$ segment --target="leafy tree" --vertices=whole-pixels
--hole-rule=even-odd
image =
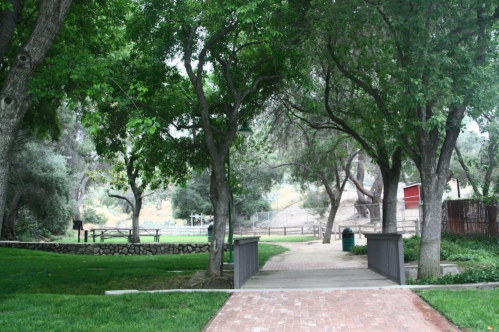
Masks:
[[[4,210],[6,182],[8,175],[8,162],[18,130],[22,127],[29,129],[40,137],[51,137],[57,140],[61,134],[57,111],[62,101],[78,101],[88,102],[88,95],[100,100],[108,90],[108,86],[99,84],[108,74],[106,57],[111,49],[115,49],[120,40],[124,17],[131,3],[125,0],[112,0],[106,1],[94,0],[86,1],[56,0],[10,0],[2,2],[0,9],[0,118],[4,119],[0,123],[0,220]]]
[[[456,172],[464,185],[469,184],[472,186],[474,195],[480,198],[485,198],[499,195],[497,166],[499,157],[499,137],[498,126],[496,118],[486,117],[481,123],[482,131],[488,134],[487,136],[480,136],[472,131],[467,133],[459,139],[455,149],[455,156],[463,172]]]
[[[475,114],[492,109],[490,104],[495,77],[496,24],[498,9],[491,3],[478,3],[466,0],[457,0],[443,3],[428,1],[411,2],[402,4],[386,1],[374,3],[355,1],[322,2],[316,12],[323,17],[322,22],[327,22],[327,29],[322,30],[324,48],[335,69],[341,75],[333,78],[346,81],[365,103],[373,123],[379,123],[384,129],[377,134],[391,138],[382,144],[386,147],[392,145],[395,152],[401,149],[412,159],[419,171],[422,185],[423,221],[418,277],[439,274],[439,262],[441,207],[441,199],[448,177],[450,158],[461,128],[461,122],[467,110]],[[385,194],[390,190],[385,182]],[[383,165],[378,163],[383,173]]]
[[[381,221],[381,212],[378,204],[382,202],[383,183],[382,178],[382,174],[378,167],[376,167],[376,172],[375,177],[370,189],[365,188],[364,184],[366,157],[364,153],[360,152],[357,159],[357,170],[355,178],[350,172],[349,178],[354,184],[356,186],[358,199],[355,206],[357,210],[361,215],[366,216],[368,210],[371,221]]]
[[[268,166],[261,164],[252,167],[248,167],[250,164],[242,162],[243,156],[236,154],[234,156],[237,165],[232,170],[231,184],[233,195],[233,213],[234,217],[241,216],[249,218],[255,213],[259,211],[266,211],[270,210],[270,202],[266,199],[264,195],[269,192],[280,176],[277,172],[271,170]],[[179,187],[175,189],[172,195],[172,203],[174,210],[174,217],[184,219],[188,221],[192,213],[201,213],[205,215],[213,215],[213,206],[210,201],[210,191],[211,179],[209,169],[195,176],[187,183],[186,187]]]
[[[2,70],[0,94],[0,138],[0,220],[3,220],[7,189],[7,181],[9,177],[9,162],[17,133],[22,123],[23,118],[33,101],[30,91],[30,81],[37,69],[44,60],[64,20],[72,1],[68,0],[39,0],[37,20],[27,39],[21,41],[21,47],[15,52],[15,56],[11,58],[7,66],[4,65],[5,56],[14,36],[21,8],[21,0],[12,0],[12,11],[4,6],[0,9],[0,25],[1,29],[0,48],[0,61],[2,61]]]
[[[139,42],[153,45],[153,57],[163,64],[166,60],[174,61],[175,57],[181,57],[189,83],[187,96],[194,96],[187,104],[190,108],[189,118],[184,110],[184,123],[181,128],[191,130],[193,140],[201,143],[207,156],[211,167],[211,179],[210,196],[214,209],[214,229],[207,273],[213,276],[219,275],[223,254],[223,245],[231,193],[225,167],[226,158],[230,147],[236,136],[239,120],[250,120],[263,107],[263,103],[275,88],[277,79],[283,76],[287,58],[286,49],[280,48],[294,38],[290,35],[284,36],[279,29],[291,31],[294,23],[286,11],[288,7],[285,2],[264,1],[248,2],[237,0],[220,3],[207,3],[196,1],[168,2],[146,0],[140,8],[141,14],[136,16],[141,24],[142,29],[136,29]],[[198,162],[195,166],[200,169]]]
[[[83,214],[85,223],[90,223],[94,224],[101,225],[106,223],[108,219],[102,214],[97,213],[96,210],[91,207],[85,207],[83,210]]]
[[[56,152],[54,144],[47,142],[28,141],[14,155],[12,162],[12,172],[10,172],[7,210],[3,222],[3,238],[10,240],[16,240],[15,230],[19,211],[24,209],[24,216],[29,215],[37,221],[38,225],[54,233],[64,233],[70,223],[73,207],[73,202],[70,195],[72,183],[72,178],[68,171],[65,158]]]
[[[186,187],[177,187],[172,194],[173,217],[188,221],[192,213],[208,215],[213,215],[213,207],[210,201],[210,172],[206,170],[202,173],[198,174],[188,181]]]
[[[302,121],[284,112],[275,113],[276,117],[274,128],[274,133],[283,150],[281,153],[286,155],[286,162],[274,167],[289,166],[294,179],[301,183],[303,190],[309,184],[323,187],[328,199],[328,204],[330,208],[323,240],[323,243],[330,243],[331,235],[336,214],[339,208],[341,197],[348,179],[353,159],[358,153],[348,136],[337,131],[322,129],[318,130],[302,125]]]

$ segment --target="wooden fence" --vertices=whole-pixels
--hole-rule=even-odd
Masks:
[[[358,237],[361,238],[364,232],[378,233],[382,232],[382,227],[378,222],[373,224],[353,225],[334,225],[333,230],[334,239],[342,239],[342,233],[345,228],[350,228],[356,234],[358,234]],[[397,222],[397,231],[406,234],[416,234],[420,235],[420,222],[417,218],[416,220],[407,220],[403,222]],[[322,234],[325,228],[325,222],[321,226]]]
[[[241,236],[248,235],[257,236],[257,235],[261,236],[284,235],[282,236],[302,235],[306,235],[319,236],[319,226],[314,225],[311,227],[298,226],[268,227],[259,227],[244,229],[246,228],[236,228],[233,233]]]
[[[449,200],[445,202],[442,212],[442,232],[446,232],[450,234],[479,234],[487,236],[499,236],[498,209],[498,205],[489,205],[470,199],[464,200]]]

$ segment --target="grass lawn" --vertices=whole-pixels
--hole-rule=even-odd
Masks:
[[[167,255],[147,256],[100,256],[66,255],[19,249],[0,248],[0,326],[8,326],[10,331],[200,331],[229,296],[225,293],[183,293],[131,294],[110,297],[102,295],[105,290],[132,289],[146,290],[179,288],[194,272],[206,270],[208,254]],[[287,250],[279,246],[268,244],[259,244],[260,267],[269,257]]]
[[[206,235],[196,236],[198,235],[161,235],[160,242],[165,243],[207,243],[208,239]],[[316,240],[316,237],[312,236],[261,236],[260,239],[261,242],[304,242]],[[106,239],[105,242],[108,243],[127,243],[127,238],[113,238],[111,239]],[[78,243],[76,236],[71,238],[64,238],[54,242],[67,243]],[[153,243],[154,241],[153,237],[141,237],[141,242],[146,243]],[[100,238],[96,237],[96,243],[100,242]],[[88,241],[91,242],[94,240],[89,236]],[[234,237],[237,238],[242,236],[235,235]],[[81,242],[83,242],[83,235],[81,238]],[[225,239],[228,241],[228,238]]]
[[[439,311],[457,326],[461,329],[467,331],[485,331],[499,329],[499,288],[484,290],[427,290],[418,292],[429,304]]]

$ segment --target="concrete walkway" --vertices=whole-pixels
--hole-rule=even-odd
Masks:
[[[341,251],[341,241],[335,241],[331,244],[321,244],[318,240],[310,243],[282,243],[291,251],[271,258],[262,270],[243,286],[244,292],[234,293],[206,329],[207,332],[216,332],[311,331],[412,331],[416,332],[433,331],[457,331],[454,327],[428,305],[408,289],[393,288],[396,284],[367,269],[367,263],[365,259]],[[364,244],[365,240],[356,240],[357,244]],[[333,290],[329,288],[341,288]]]

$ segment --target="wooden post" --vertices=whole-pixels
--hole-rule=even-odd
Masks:
[[[286,236],[286,227],[284,227],[284,236]]]
[[[272,235],[271,234],[271,231],[269,226],[268,228],[268,236]]]
[[[361,225],[359,225],[358,228],[359,235],[359,239],[361,239]]]
[[[304,235],[303,226],[301,226],[301,235],[303,236]]]
[[[321,239],[322,239],[322,225],[321,221],[319,221],[318,230],[319,235],[318,238]]]

